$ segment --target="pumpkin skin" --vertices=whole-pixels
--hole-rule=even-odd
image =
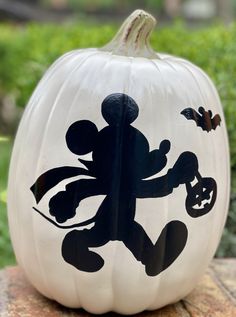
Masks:
[[[36,88],[26,108],[16,136],[10,168],[8,194],[8,214],[11,237],[18,263],[37,290],[47,297],[69,307],[76,308],[81,307],[90,312],[98,314],[113,311],[123,314],[135,314],[144,310],[153,310],[177,301],[191,291],[203,273],[214,254],[221,236],[228,210],[229,192],[229,155],[226,129],[221,103],[213,83],[203,71],[188,61],[177,57],[153,52],[147,43],[147,38],[154,24],[153,18],[143,11],[137,10],[129,17],[113,41],[102,49],[75,50],[64,55],[51,66]],[[128,248],[124,241],[115,236],[99,246],[90,246],[90,250],[101,256],[104,262],[101,268],[96,271],[88,268],[79,269],[69,263],[61,248],[67,243],[67,252],[73,252],[72,241],[64,238],[74,230],[75,234],[92,230],[94,223],[75,229],[63,229],[58,226],[69,226],[93,219],[105,198],[110,195],[105,191],[82,200],[76,210],[76,214],[69,219],[55,218],[49,211],[50,200],[59,193],[64,193],[71,183],[83,179],[95,178],[90,175],[72,174],[49,187],[37,201],[37,191],[48,185],[44,174],[56,168],[67,167],[84,168],[83,161],[95,161],[95,153],[89,145],[89,140],[112,125],[101,107],[108,101],[115,106],[121,99],[126,97],[127,103],[138,107],[138,113],[131,123],[121,126],[129,131],[137,131],[148,143],[150,152],[165,146],[163,164],[160,171],[142,178],[150,182],[157,177],[165,176],[172,168],[178,182],[168,194],[136,196],[135,216],[134,221],[143,228],[154,245],[167,224],[182,225],[180,238],[186,233],[182,247],[164,269],[154,272]],[[206,202],[196,207],[199,201],[197,197],[199,190],[197,177],[186,185],[179,179],[188,177],[192,170],[192,161],[197,158],[198,172],[211,189],[208,201],[212,201],[212,205],[207,209]],[[158,253],[149,255],[165,262],[165,254],[175,251],[173,237],[167,232]],[[78,150],[70,140],[78,126],[78,136],[85,144]],[[117,227],[117,220],[110,218],[108,225]],[[79,134],[81,124],[86,126],[84,135]],[[104,145],[99,156],[106,157],[106,149]],[[188,185],[194,192],[194,197],[188,195]],[[37,210],[53,220],[57,226],[44,217]],[[214,115],[219,115],[222,121],[213,120]],[[133,161],[134,166],[140,160],[137,155]],[[144,244],[136,245],[140,249],[144,248]],[[177,166],[178,162],[182,163],[183,169]],[[107,164],[107,176],[111,175]],[[178,244],[178,233],[174,240]],[[117,182],[112,178],[110,185]],[[95,171],[100,171],[99,165]]]

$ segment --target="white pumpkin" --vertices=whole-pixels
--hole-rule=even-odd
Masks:
[[[126,314],[134,314],[144,310],[153,310],[179,300],[191,291],[211,260],[219,242],[227,214],[229,195],[229,160],[227,136],[223,112],[217,92],[211,81],[203,71],[186,60],[165,54],[155,53],[148,44],[148,37],[155,24],[154,17],[138,9],[124,23],[114,39],[104,48],[75,50],[64,55],[51,66],[38,85],[25,110],[16,138],[10,168],[8,195],[9,222],[11,236],[17,260],[30,281],[42,294],[68,307],[82,307],[92,313],[104,313],[110,311]]]

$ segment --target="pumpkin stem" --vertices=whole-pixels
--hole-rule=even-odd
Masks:
[[[100,49],[104,51],[109,51],[116,55],[120,55],[138,57],[154,58],[158,58],[157,54],[150,46],[149,41],[149,37],[151,33],[155,26],[156,22],[155,18],[150,14],[142,10],[135,10],[124,22],[115,36],[108,44]]]

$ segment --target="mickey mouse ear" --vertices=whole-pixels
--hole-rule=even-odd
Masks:
[[[70,126],[66,134],[66,142],[68,147],[70,151],[77,155],[82,155],[87,154],[93,151],[95,142],[98,132],[98,130],[95,124],[90,121],[86,120],[82,120],[74,123]]]
[[[134,100],[134,99],[127,95],[122,93],[115,93],[107,96],[102,103],[102,114],[107,123],[112,126],[119,126],[123,124],[131,124],[138,116],[139,110],[138,106]]]

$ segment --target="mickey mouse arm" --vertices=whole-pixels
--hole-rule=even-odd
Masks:
[[[82,179],[75,181],[66,185],[66,191],[61,191],[51,198],[49,202],[50,214],[55,217],[58,222],[60,223],[64,222],[69,219],[74,217],[76,213],[76,209],[78,206],[81,200],[92,196],[101,195],[105,195],[107,192],[106,188],[104,188],[98,180],[94,179]]]
[[[172,193],[174,187],[169,183],[169,176],[168,174],[164,175],[164,176],[149,180],[141,181],[139,183],[136,188],[136,197],[139,198],[146,198],[163,197],[168,195]]]
[[[95,179],[82,179],[75,181],[66,185],[66,193],[69,195],[73,195],[74,199],[75,199],[79,202],[84,199],[92,196],[101,195],[107,195],[107,189],[99,180]]]
[[[136,189],[136,197],[139,198],[162,197],[166,196],[172,193],[173,189],[179,186],[179,185],[189,183],[193,181],[196,175],[198,175],[198,162],[197,158],[195,154],[191,152],[183,152],[179,157],[173,167],[173,168],[169,169],[166,175],[156,178],[149,180],[143,180],[138,183]]]

